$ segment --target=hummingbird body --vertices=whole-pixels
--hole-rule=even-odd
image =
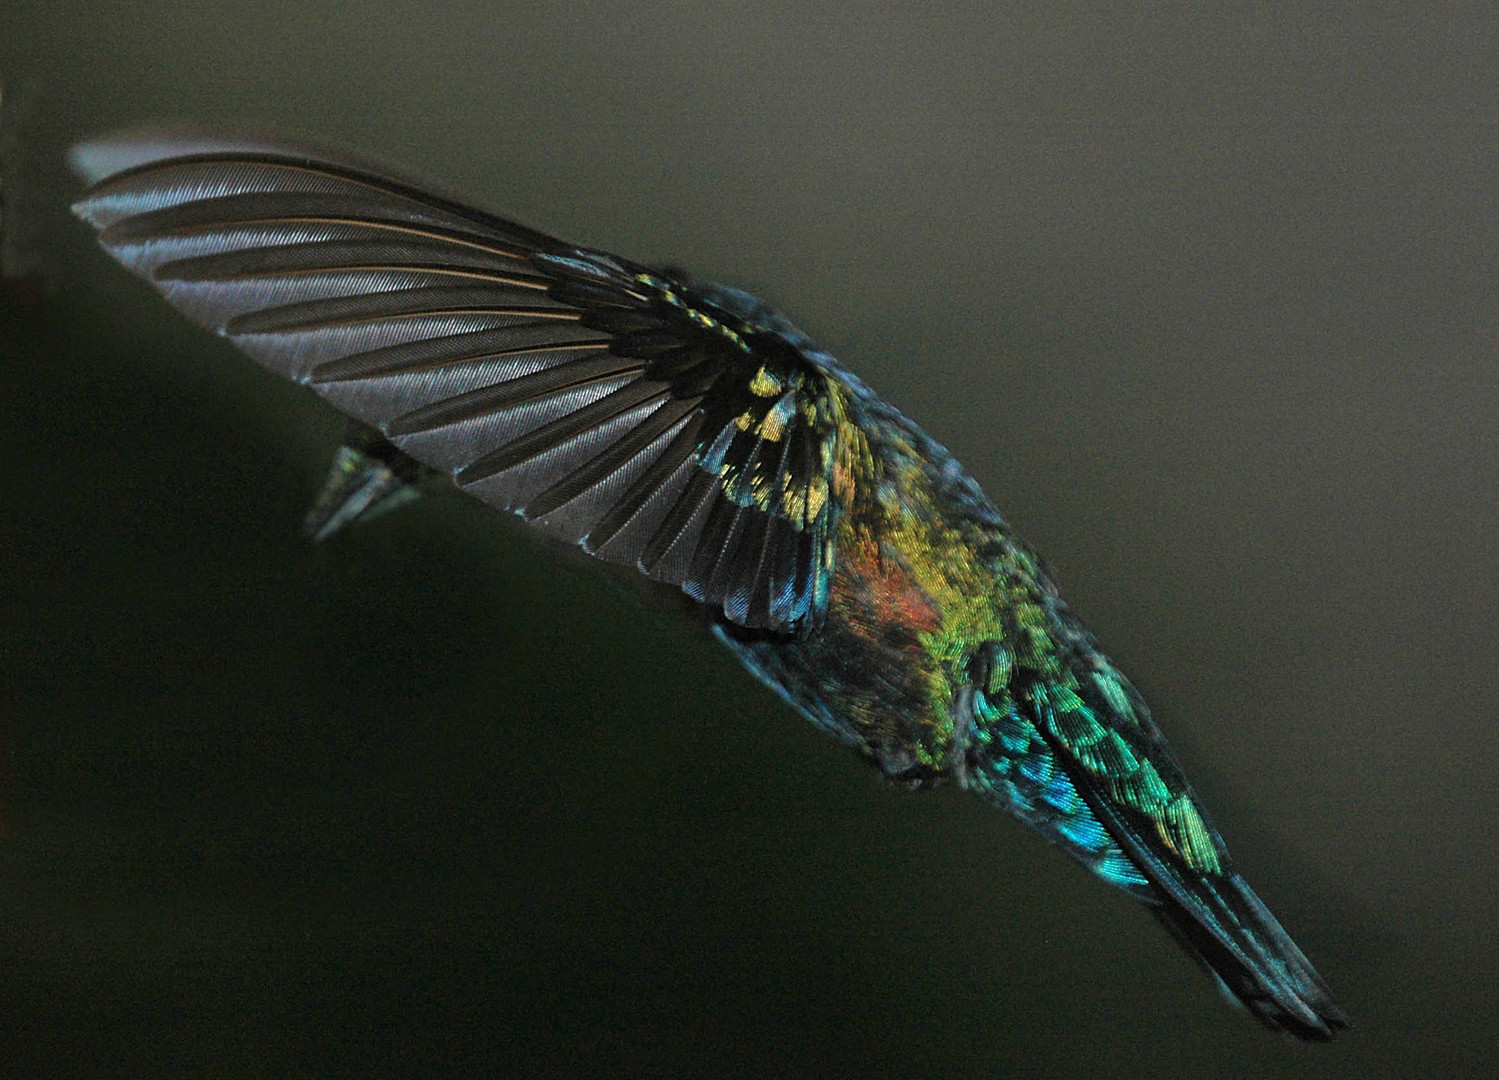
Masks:
[[[1266,1024],[1308,1039],[1328,1039],[1348,1021],[1299,949],[1244,883],[1141,698],[1064,604],[1045,570],[950,453],[766,305],[742,292],[561,242],[346,157],[260,140],[151,135],[85,145],[74,159],[99,182],[76,207],[108,251],[192,317],[223,334],[268,367],[310,387],[373,430],[342,458],[308,526],[318,537],[390,503],[418,480],[416,464],[451,477],[458,487],[603,560],[628,565],[698,601],[718,639],[813,723],[852,746],[888,777],[920,787],[954,782],[1010,813],[1110,882],[1144,902],[1229,996]]]

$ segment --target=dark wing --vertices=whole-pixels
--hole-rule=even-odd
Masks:
[[[75,206],[109,253],[196,321],[219,332],[267,367],[310,387],[347,413],[382,430],[406,455],[452,475],[460,488],[606,560],[634,565],[653,578],[674,584],[744,626],[794,633],[820,617],[833,560],[830,539],[839,505],[832,485],[845,391],[808,362],[780,322],[724,300],[725,295],[601,252],[580,249],[352,160],[283,143],[173,135],[118,137],[75,150],[74,165],[101,178]]]

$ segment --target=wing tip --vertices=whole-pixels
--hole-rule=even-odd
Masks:
[[[120,173],[173,158],[213,153],[258,152],[291,153],[323,157],[325,152],[311,153],[311,147],[300,147],[296,143],[261,138],[246,134],[215,133],[185,125],[167,125],[163,124],[122,130],[88,138],[73,145],[67,152],[67,161],[72,171],[87,184],[94,185]]]
[[[87,191],[70,206],[73,215],[101,230],[114,223],[117,214],[97,189],[114,178],[141,168],[182,158],[213,154],[262,154],[357,166],[363,164],[351,158],[293,140],[275,139],[231,131],[217,132],[182,124],[160,124],[119,130],[83,139],[69,148],[65,155],[70,170],[86,185]]]
[[[130,171],[183,158],[217,155],[254,155],[286,159],[316,166],[327,166],[369,175],[410,187],[447,201],[468,205],[462,196],[441,183],[378,154],[354,153],[315,138],[261,134],[250,130],[216,129],[185,123],[164,122],[119,130],[79,140],[65,154],[70,168],[90,189]]]

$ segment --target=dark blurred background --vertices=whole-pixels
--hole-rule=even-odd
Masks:
[[[91,3],[13,0],[0,7],[8,271],[0,316],[0,604],[0,1071],[13,1076],[688,1075],[1481,1076],[1496,1050],[1499,711],[1495,560],[1499,529],[1498,20],[1491,5],[959,5]],[[189,325],[101,254],[64,209],[74,189],[60,155],[80,135],[170,117],[300,132],[397,158],[524,222],[645,260],[672,261],[763,294],[953,450],[1054,568],[1068,598],[1147,693],[1254,884],[1322,970],[1358,1026],[1332,1047],[1292,1046],[1230,1011],[1141,909],[963,793],[895,790],[791,713],[696,630],[541,550],[461,498],[426,502],[316,549],[300,540],[299,520],[341,431],[333,412]]]

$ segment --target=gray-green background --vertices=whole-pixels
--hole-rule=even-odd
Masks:
[[[0,7],[0,74],[26,92],[11,152],[12,266],[40,266],[51,289],[38,307],[16,289],[0,304],[0,694],[0,1061],[12,1076],[702,1075],[1349,1076],[1481,1075],[1498,1045],[1496,556],[1499,527],[1498,21],[1490,4],[1370,5],[243,4],[11,0]],[[1292,1046],[1229,1011],[1142,910],[961,792],[914,795],[885,785],[787,710],[690,627],[557,560],[461,499],[427,503],[314,550],[297,528],[340,427],[332,413],[173,315],[64,217],[66,142],[114,126],[172,117],[307,132],[396,158],[528,223],[646,260],[672,260],[765,294],[953,450],[1054,567],[1068,597],[1148,694],[1251,879],[1319,965],[1358,1026],[1333,1047]]]

